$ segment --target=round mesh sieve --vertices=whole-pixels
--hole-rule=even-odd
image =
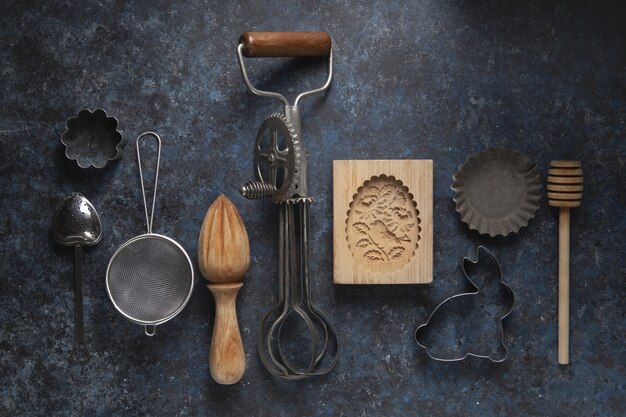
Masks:
[[[193,270],[190,260],[183,248],[170,238],[156,234],[145,234],[133,238],[120,247],[113,256],[108,266],[106,279],[109,295],[116,308],[129,319],[140,324],[160,324],[174,317],[187,303],[193,287]]]

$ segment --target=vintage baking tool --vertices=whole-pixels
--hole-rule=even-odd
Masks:
[[[302,98],[325,91],[329,86],[332,79],[332,53],[330,36],[324,32],[247,32],[241,36],[237,50],[240,67],[246,85],[254,94],[278,99],[284,106],[285,114],[274,113],[263,122],[257,134],[254,152],[254,164],[256,179],[243,185],[240,191],[247,198],[271,197],[279,206],[279,303],[263,318],[259,332],[258,349],[262,363],[271,374],[288,379],[298,379],[328,373],[336,363],[338,351],[337,338],[332,322],[312,303],[308,270],[309,208],[313,200],[308,194],[307,181],[307,155],[301,140],[301,128],[298,105]],[[328,56],[328,79],[320,88],[298,94],[292,106],[282,94],[259,90],[252,85],[245,68],[244,57],[276,57]]]
[[[492,236],[505,236],[511,233],[517,233],[521,227],[525,227],[530,219],[534,217],[536,211],[539,207],[540,189],[539,175],[534,165],[523,155],[517,152],[499,148],[489,148],[485,151],[470,157],[459,168],[453,176],[452,189],[454,193],[454,202],[463,222],[471,229]]]
[[[446,299],[436,306],[430,314],[426,322],[418,327],[415,334],[415,338],[419,346],[424,349],[430,358],[440,361],[459,361],[471,356],[489,359],[494,362],[502,362],[508,357],[508,349],[505,342],[502,320],[508,316],[514,308],[515,300],[512,289],[502,280],[502,273],[500,265],[494,255],[483,246],[478,246],[475,262],[467,257],[462,258],[461,267],[464,275],[471,287],[471,291],[454,295]],[[503,308],[498,308],[494,311],[486,306],[481,305],[475,310],[481,313],[488,311],[491,316],[487,322],[488,325],[493,323],[497,326],[492,333],[498,338],[499,352],[493,352],[488,349],[475,350],[475,346],[469,347],[464,346],[471,337],[466,333],[462,334],[464,329],[467,332],[475,331],[472,320],[476,320],[476,316],[464,309],[458,317],[464,323],[446,323],[444,314],[443,320],[439,317],[440,311],[453,308],[452,303],[462,303],[474,301],[486,292],[486,288],[479,288],[475,282],[476,279],[485,279],[480,272],[474,272],[473,269],[480,266],[487,267],[486,274],[494,275],[495,279],[490,280],[498,284],[497,292],[493,291],[487,292],[492,296],[498,296],[498,291],[502,297]],[[440,332],[448,331],[458,339],[452,342],[452,353],[443,349],[438,350],[427,342],[429,327],[436,326]],[[467,304],[460,304],[462,308]],[[475,275],[474,279],[470,275]]]
[[[81,364],[89,361],[90,355],[86,345],[85,337],[83,311],[83,290],[82,265],[83,261],[82,246],[93,246],[100,241],[102,234],[102,227],[100,219],[94,207],[89,200],[79,193],[74,193],[66,197],[56,212],[53,223],[52,232],[54,240],[58,243],[65,246],[73,246],[75,251],[75,342],[69,359],[72,363]]]
[[[212,377],[216,382],[227,385],[236,383],[242,378],[245,368],[245,355],[236,313],[236,296],[243,285],[242,281],[250,263],[250,253],[248,237],[245,226],[236,207],[226,196],[220,195],[210,207],[205,215],[198,241],[198,261],[201,273],[210,282],[207,286],[215,298],[215,319],[209,356],[209,366]]]
[[[124,317],[133,322],[144,326],[146,335],[153,336],[155,332],[155,326],[166,322],[181,312],[189,300],[193,289],[194,277],[192,264],[185,250],[171,238],[152,232],[158,180],[158,174],[160,166],[161,140],[155,132],[144,132],[136,139],[137,155],[147,227],[147,233],[135,237],[122,244],[116,251],[109,262],[106,274],[106,284],[108,295],[114,306]],[[151,209],[149,214],[141,160],[140,142],[147,137],[152,137],[156,140],[158,148]]]
[[[580,161],[573,161],[553,160],[548,172],[547,187],[548,202],[550,206],[559,208],[559,260],[558,269],[559,273],[558,290],[558,363],[565,365],[569,363],[569,278],[570,208],[580,207],[583,188],[583,173]]]
[[[432,282],[433,258],[433,224],[432,220],[433,204],[433,164],[431,160],[347,160],[333,162],[333,204],[334,222],[333,226],[334,282],[338,284],[422,284]]]
[[[98,109],[93,112],[83,109],[74,117],[68,119],[66,123],[66,129],[61,136],[61,141],[65,147],[65,154],[68,159],[75,160],[81,168],[93,167],[98,168],[104,168],[108,162],[121,158],[121,151],[126,142],[123,132],[118,130],[118,122],[116,118],[107,116],[106,112],[102,109]]]

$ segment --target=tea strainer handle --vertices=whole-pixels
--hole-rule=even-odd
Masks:
[[[144,206],[146,218],[147,230],[148,233],[152,233],[152,229],[155,206],[157,191],[158,177],[160,165],[161,146],[161,138],[154,132],[148,131],[143,133],[137,138],[136,143],[137,157],[139,168]],[[153,194],[150,217],[148,215],[148,208],[141,161],[140,140],[147,136],[152,136],[157,140],[158,148]],[[145,334],[148,334],[147,330]]]

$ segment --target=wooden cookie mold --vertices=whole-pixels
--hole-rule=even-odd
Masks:
[[[412,284],[432,282],[432,160],[375,160],[355,161],[333,161],[334,231],[334,282],[338,284]]]

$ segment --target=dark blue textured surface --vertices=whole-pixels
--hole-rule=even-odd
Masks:
[[[626,130],[626,9],[620,1],[441,1],[285,2],[137,1],[3,2],[0,6],[0,415],[152,416],[203,415],[271,416],[548,415],[624,416],[626,367],[624,304],[626,269],[624,261]],[[251,154],[256,128],[265,116],[281,109],[277,103],[251,95],[244,86],[235,57],[237,37],[244,30],[321,30],[333,36],[336,77],[327,95],[303,101],[304,143],[310,154],[309,187],[316,201],[312,215],[313,296],[336,324],[342,351],[339,364],[329,376],[300,382],[283,382],[267,375],[256,355],[257,325],[275,301],[277,212],[272,202],[248,202],[236,194],[238,186],[251,178]],[[196,263],[197,236],[207,207],[222,192],[238,205],[251,237],[252,263],[237,305],[247,357],[247,373],[238,385],[226,388],[213,383],[206,367],[214,303],[200,276],[188,308],[151,338],[116,313],[106,295],[104,280],[107,261],[120,243],[145,230],[133,143],[138,134],[151,128],[163,136],[164,147],[155,230],[179,240]],[[332,159],[428,158],[435,160],[434,283],[428,286],[372,287],[332,285],[331,163]],[[543,180],[550,159],[581,159],[585,167],[584,205],[572,213],[571,366],[556,366],[556,313],[557,233],[555,212],[543,201],[535,219],[517,235],[493,239],[468,231],[455,212],[449,188],[452,174],[465,158],[493,144],[522,151],[539,166]],[[504,324],[511,357],[501,365],[478,359],[446,365],[429,360],[412,339],[414,330],[441,299],[464,289],[458,262],[462,255],[472,255],[479,242],[494,250],[518,304]],[[49,234],[53,209],[71,191],[80,191],[92,201],[102,217],[105,234],[100,245],[85,251],[85,299],[87,339],[93,355],[89,366],[70,366],[66,360],[73,336],[73,250],[55,246]],[[65,159],[59,137],[67,119],[83,108],[100,108],[118,118],[130,141],[122,159],[101,171],[84,171]],[[310,67],[254,61],[253,77],[261,86],[294,93],[323,81],[324,62]]]

